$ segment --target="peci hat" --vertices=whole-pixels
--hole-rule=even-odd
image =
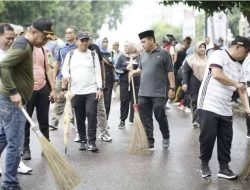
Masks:
[[[232,41],[231,45],[240,45],[250,50],[250,39],[245,37],[240,36],[236,36],[234,40]]]
[[[34,28],[45,34],[46,38],[50,40],[55,40],[57,39],[55,35],[53,30],[52,29],[53,22],[48,18],[40,18],[32,22],[33,29]]]
[[[154,35],[154,31],[152,30],[149,30],[142,32],[138,34],[138,35],[140,39],[140,40],[146,37],[151,37],[155,38]]]
[[[91,37],[90,33],[85,31],[85,32],[80,31],[79,33],[78,31],[77,38],[78,40],[85,39],[90,39]]]

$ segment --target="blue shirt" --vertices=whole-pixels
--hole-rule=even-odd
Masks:
[[[61,80],[62,78],[61,68],[62,68],[66,54],[72,50],[76,49],[77,48],[76,44],[66,44],[66,46],[60,49],[59,48],[59,52],[58,55],[56,59],[59,63],[60,64],[59,67],[59,71],[57,77],[57,79]]]

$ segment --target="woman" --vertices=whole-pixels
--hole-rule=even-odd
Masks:
[[[194,52],[195,53],[188,57],[184,63],[183,70],[183,83],[182,88],[185,92],[189,93],[189,96],[191,100],[191,107],[193,119],[192,118],[193,126],[195,128],[199,127],[198,117],[197,108],[197,102],[198,94],[202,79],[203,79],[204,73],[206,66],[207,62],[206,51],[206,44],[203,42],[197,42],[195,46]]]
[[[96,44],[99,48],[101,52],[101,56],[102,54],[105,70],[105,79],[104,88],[105,86],[104,93],[104,100],[106,112],[107,118],[108,119],[110,111],[111,102],[112,96],[112,92],[114,80],[114,65],[112,61],[112,57],[111,53],[108,49],[108,38],[106,37],[101,37],[97,39]]]
[[[120,123],[118,127],[119,129],[125,128],[125,121],[127,118],[129,110],[129,106],[130,108],[130,116],[129,121],[133,123],[133,114],[134,114],[132,105],[134,104],[132,86],[131,80],[129,77],[129,72],[130,68],[133,69],[137,69],[138,65],[139,55],[135,44],[130,42],[126,41],[124,47],[124,53],[118,58],[116,66],[116,70],[120,75]],[[138,77],[134,77],[134,80],[136,99],[138,96],[140,81],[140,77],[136,76]]]

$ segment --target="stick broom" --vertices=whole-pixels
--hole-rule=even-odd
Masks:
[[[80,179],[73,169],[65,159],[58,153],[44,136],[32,120],[24,108],[23,106],[21,109],[23,113],[31,125],[32,130],[34,131],[39,140],[44,155],[47,162],[50,167],[55,178],[59,189],[62,190],[71,190],[75,188],[80,182]]]
[[[129,153],[132,154],[147,154],[149,153],[148,146],[148,142],[145,130],[142,123],[139,113],[139,107],[137,103],[136,105],[136,99],[135,92],[134,81],[133,77],[131,77],[132,87],[134,103],[133,105],[134,113],[133,127],[132,127],[130,136],[129,147]]]

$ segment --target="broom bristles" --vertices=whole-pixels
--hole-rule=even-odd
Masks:
[[[142,123],[139,113],[137,110],[135,110],[134,115],[133,128],[132,126],[131,132],[129,144],[129,151],[127,151],[131,154],[149,154],[148,145],[148,141],[145,130]]]
[[[60,190],[71,190],[75,188],[80,182],[80,178],[66,160],[58,153],[44,136],[38,136],[40,144],[42,147],[43,152],[48,164],[51,169],[56,181],[58,186]]]

